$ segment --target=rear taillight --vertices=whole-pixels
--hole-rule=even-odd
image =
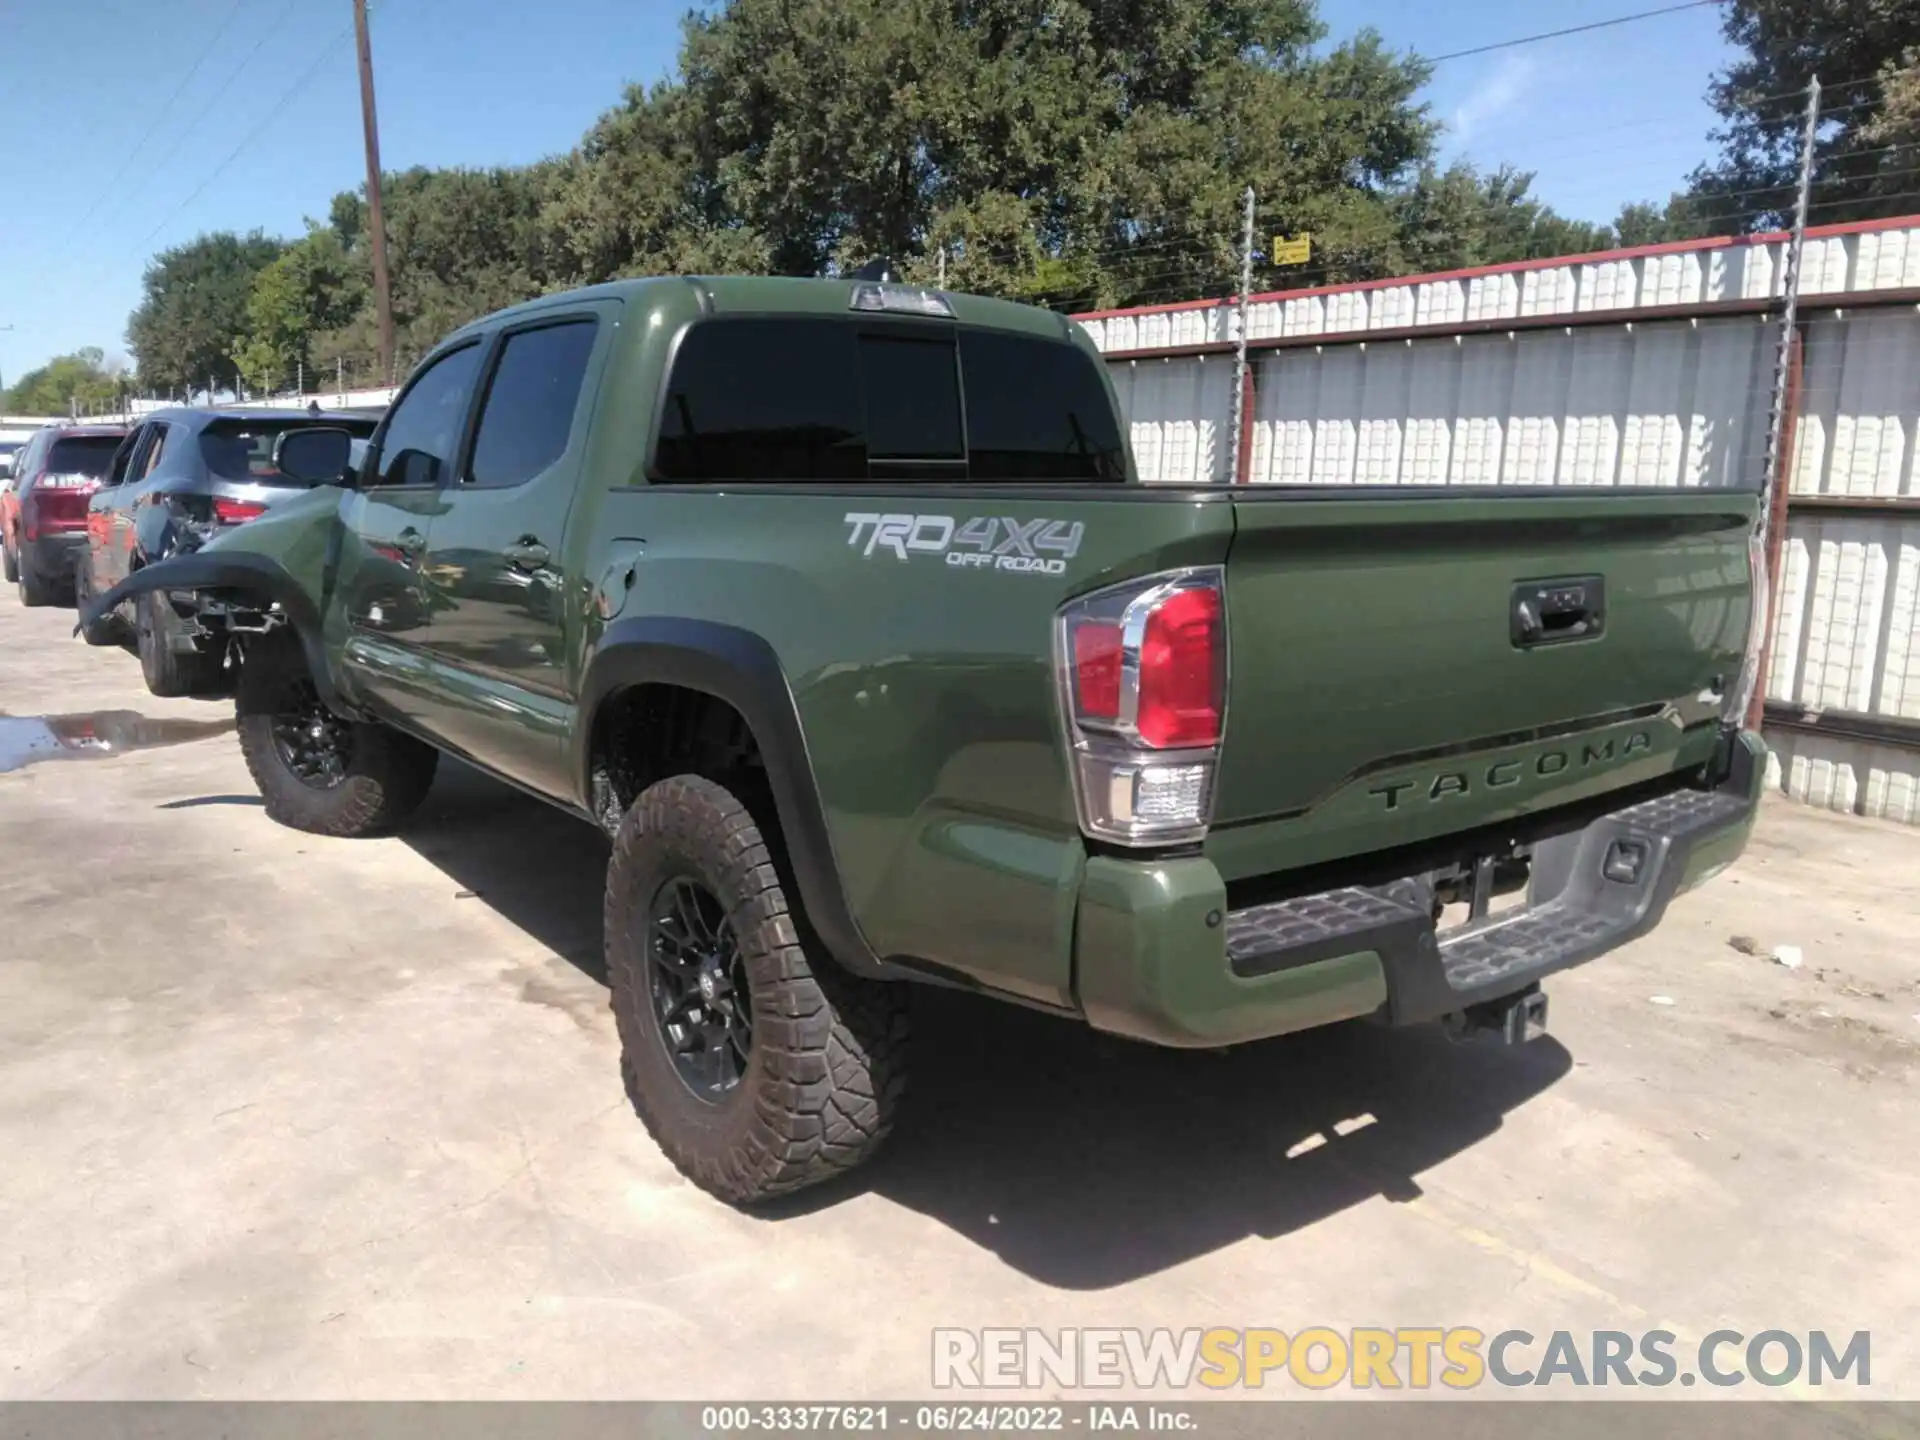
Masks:
[[[49,475],[41,478],[35,486],[36,490],[90,493],[99,488],[98,478],[82,475]]]
[[[1227,666],[1226,623],[1222,573],[1217,567],[1164,573],[1098,592],[1063,607],[1058,620],[1057,658],[1082,826],[1088,835],[1124,844],[1145,845],[1185,842],[1203,837],[1210,819],[1213,782],[1224,725]]]
[[[1111,723],[1119,719],[1123,643],[1120,623],[1088,619],[1070,624],[1073,697],[1075,714],[1084,721]]]
[[[216,520],[223,524],[236,524],[251,520],[265,513],[266,505],[258,503],[215,497],[213,501],[213,512]]]

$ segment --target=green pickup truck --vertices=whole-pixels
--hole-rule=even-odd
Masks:
[[[1765,752],[1743,728],[1758,649],[1757,495],[1741,491],[1153,488],[1137,483],[1101,358],[1074,325],[1048,311],[879,282],[676,276],[552,295],[459,330],[419,366],[356,462],[341,430],[289,434],[275,459],[312,490],[93,599],[82,620],[152,590],[236,665],[240,743],[271,815],[301,829],[347,837],[390,828],[423,799],[442,751],[602,826],[614,838],[603,912],[607,964],[630,1098],[664,1151],[694,1183],[747,1204],[832,1177],[872,1154],[904,1092],[910,984],[961,986],[1162,1046],[1223,1047],[1360,1017],[1528,1038],[1544,1021],[1543,975],[1590,959],[1654,926],[1671,898],[1734,860],[1754,821]]]

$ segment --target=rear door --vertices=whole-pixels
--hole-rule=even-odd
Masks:
[[[117,514],[128,494],[127,487],[135,457],[144,443],[151,426],[142,426],[129,433],[118,449],[100,488],[90,500],[87,520],[90,576],[95,593],[103,592],[124,577],[126,570],[118,564],[115,546]]]
[[[125,578],[135,568],[136,558],[143,564],[157,557],[153,555],[139,556],[139,528],[141,513],[166,502],[156,498],[156,476],[162,460],[176,443],[174,430],[166,422],[154,421],[137,433],[131,450],[123,453],[127,463],[123,479],[109,506],[105,562],[112,570],[108,586]]]
[[[328,612],[340,647],[342,679],[352,694],[402,724],[420,729],[429,700],[429,678],[421,646],[427,628],[429,605],[420,572],[435,517],[444,509],[443,480],[454,468],[470,414],[485,350],[478,337],[439,353],[417,370],[373,437],[362,469],[360,487],[341,500],[342,544],[334,599]]]
[[[574,713],[565,670],[568,585],[574,574],[562,549],[578,483],[600,355],[611,340],[619,303],[607,301],[555,310],[502,331],[491,347],[471,442],[444,493],[445,510],[435,519],[421,574],[431,618],[423,643],[434,671],[431,728],[437,736],[515,779],[554,794],[569,789],[564,752]]]

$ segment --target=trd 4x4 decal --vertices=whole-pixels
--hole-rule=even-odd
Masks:
[[[1077,554],[1084,536],[1084,523],[1042,519],[1025,520],[997,517],[975,517],[963,521],[951,516],[848,512],[843,519],[850,526],[849,546],[861,547],[865,557],[883,551],[904,562],[916,554],[941,555],[949,566],[1064,576],[1067,562]]]

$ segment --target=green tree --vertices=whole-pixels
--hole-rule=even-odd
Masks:
[[[1260,196],[1260,231],[1310,229],[1319,237],[1325,279],[1393,273],[1401,263],[1392,197],[1432,150],[1438,128],[1415,98],[1427,72],[1368,33],[1330,50],[1308,0],[733,0],[687,21],[680,76],[603,117],[564,175],[553,212],[572,274],[591,277],[683,267],[689,256],[758,260],[776,273],[815,274],[889,255],[915,275],[933,273],[944,250],[954,285],[1069,306],[1217,292],[1237,278],[1242,190],[1251,183]]]
[[[1812,218],[1816,224],[1873,218],[1911,212],[1920,193],[1920,6],[1909,0],[1728,0],[1722,32],[1744,54],[1717,77],[1708,95],[1723,122],[1716,134],[1721,156],[1694,175],[1692,206],[1717,233],[1732,233],[1777,227],[1789,220],[1794,200],[1804,126],[1805,88],[1815,75],[1823,82],[1823,123],[1817,142]]]
[[[566,156],[527,167],[404,171],[384,180],[395,324],[403,366],[466,320],[546,291],[628,275],[714,272],[836,274],[878,257],[960,288],[1071,309],[1227,294],[1239,284],[1244,190],[1257,192],[1255,284],[1271,288],[1563,253],[1605,243],[1607,229],[1565,220],[1531,195],[1528,175],[1436,164],[1439,127],[1420,98],[1428,68],[1367,32],[1330,45],[1312,0],[722,0],[685,20],[678,74],[649,88],[631,87]],[[131,334],[154,380],[198,382],[198,369],[244,336],[246,366],[265,376],[346,359],[361,376],[376,346],[365,199],[347,191],[285,256],[268,240],[236,310],[209,319],[187,272],[209,258],[193,246],[159,257]],[[1271,265],[1265,238],[1303,232],[1314,234],[1314,262],[1301,269]]]
[[[364,272],[333,229],[310,224],[309,233],[256,275],[247,303],[247,339],[237,359],[252,388],[281,389],[315,373],[315,343],[322,334],[350,324],[368,301],[369,284]]]
[[[1404,270],[1432,271],[1511,262],[1606,248],[1615,240],[1609,228],[1566,219],[1530,195],[1532,175],[1506,167],[1485,174],[1459,162],[1442,172],[1425,165],[1416,180],[1401,194],[1396,207],[1401,227],[1400,254]]]
[[[76,404],[82,409],[115,401],[121,393],[125,377],[107,367],[102,349],[87,347],[73,353],[56,357],[42,366],[25,374],[0,399],[0,409],[22,415],[64,415]]]
[[[255,276],[279,257],[285,243],[256,231],[244,237],[230,232],[209,233],[160,254],[149,264],[144,277],[142,302],[129,319],[126,338],[138,361],[142,384],[157,389],[230,384],[237,376],[236,356],[248,332],[247,309]]]
[[[547,238],[554,279],[563,284],[590,284],[627,276],[675,273],[764,273],[773,265],[763,234],[744,223],[728,208],[718,176],[696,164],[695,147],[697,128],[688,111],[685,89],[669,82],[649,90],[630,86],[621,104],[598,119],[575,153],[554,168],[550,193],[540,221]]]
[[[1711,218],[1694,198],[1684,193],[1674,193],[1663,206],[1649,202],[1632,203],[1623,207],[1613,225],[1614,243],[1626,247],[1662,244],[1699,238],[1712,233]]]
[[[477,170],[416,168],[384,177],[383,187],[397,348],[403,365],[419,356],[449,331],[480,316],[556,288],[548,236],[540,222],[561,166],[549,161],[538,165]],[[364,360],[378,348],[370,281],[371,267],[367,208],[359,195],[346,193],[332,201],[328,230],[341,246],[345,270],[366,286],[364,300],[352,317],[314,335],[312,357],[322,365],[338,355]]]

